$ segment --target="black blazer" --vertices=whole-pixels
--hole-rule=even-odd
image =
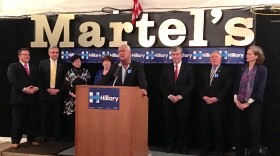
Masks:
[[[131,61],[131,63],[129,67],[126,71],[126,76],[124,80],[124,84],[122,84],[122,71],[120,67],[120,69],[117,75],[118,75],[117,79],[115,83],[115,86],[139,86],[139,88],[148,90],[147,89],[147,82],[145,76],[143,64],[140,63],[135,61]],[[96,84],[97,85],[107,85],[112,81],[114,81],[116,77],[114,76],[117,69],[119,63],[112,65],[110,69],[107,74],[100,79]]]
[[[12,89],[10,99],[10,103],[13,104],[19,104],[28,103],[30,99],[31,100],[36,100],[38,95],[36,93],[32,95],[27,94],[23,92],[22,91],[24,87],[27,87],[31,85],[38,87],[38,71],[37,66],[30,64],[29,65],[30,74],[29,77],[24,67],[20,62],[16,62],[9,65],[7,72],[7,76],[10,83],[11,83]]]
[[[211,86],[210,85],[210,74],[212,66],[206,67],[208,68],[203,68],[200,73],[200,80],[198,84],[198,87],[200,98],[203,98],[203,96],[215,97],[219,99],[219,101],[223,101],[226,95],[228,94],[231,87],[232,82],[230,73],[228,69],[225,66],[221,65],[220,65],[212,81]]]
[[[252,95],[251,93],[251,98],[255,100],[257,102],[262,102],[263,100],[263,96],[266,84],[267,76],[267,69],[266,67],[262,65],[258,65],[257,68],[257,69],[254,81]],[[240,69],[234,88],[234,94],[238,94],[240,81],[245,68],[244,66]]]
[[[184,98],[183,99],[189,98],[188,99],[191,97],[188,97],[192,91],[195,85],[195,81],[194,70],[193,66],[188,64],[181,64],[181,68],[178,75],[177,81],[175,83],[174,74],[174,64],[172,63],[173,64],[169,64],[164,67],[161,74],[160,79],[159,87],[162,94],[166,99],[170,94],[175,95],[180,95]]]
[[[49,95],[46,90],[49,88],[50,88],[50,59],[46,59],[39,62],[39,75],[40,73],[39,79],[40,95],[40,99],[42,100],[48,98]],[[64,82],[65,76],[67,69],[67,65],[64,61],[60,60],[57,60],[57,66],[56,77],[55,88],[60,90],[60,92],[64,91]]]

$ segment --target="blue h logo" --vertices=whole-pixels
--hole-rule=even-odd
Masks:
[[[172,59],[172,56],[171,51],[169,51],[168,56],[169,59]]]
[[[195,52],[197,51],[193,51],[193,56],[192,54],[193,59],[198,59],[196,58],[201,59],[202,57],[202,52],[201,51]]]
[[[88,59],[89,58],[89,54],[88,51],[84,52],[85,51],[82,51],[81,56],[82,59]]]
[[[89,102],[92,103],[93,103],[93,100],[96,100],[96,103],[100,103],[100,93],[98,92],[96,92],[96,95],[93,95],[93,92],[90,92],[89,95]]]
[[[151,51],[152,52],[146,51],[146,59],[150,59],[148,58],[153,59],[154,59],[154,53],[155,52]]]
[[[108,50],[107,52],[103,51],[102,52],[102,58],[106,55],[110,55],[110,52]]]
[[[68,59],[69,56],[68,51],[63,52],[65,51],[61,51],[61,59]]]
[[[226,51],[221,51],[220,53],[223,58],[223,59],[227,59],[228,57],[228,52]]]

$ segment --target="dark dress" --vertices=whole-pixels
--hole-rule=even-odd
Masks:
[[[88,70],[84,68],[72,68],[67,71],[65,78],[66,97],[64,103],[64,114],[66,114],[68,122],[68,124],[66,132],[66,138],[70,140],[70,141],[74,141],[75,135],[75,107],[76,99],[69,94],[69,92],[73,92],[71,93],[76,94],[76,86],[79,85],[85,85],[90,84],[90,74]]]
[[[84,68],[72,68],[68,70],[65,77],[65,82],[66,94],[67,92],[66,98],[64,102],[64,114],[71,115],[75,110],[75,98],[74,98],[68,93],[71,92],[74,94],[75,94],[77,85],[85,85],[89,84],[90,80],[90,74],[88,70]]]

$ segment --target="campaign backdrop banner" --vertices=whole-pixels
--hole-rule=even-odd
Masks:
[[[88,95],[89,101],[89,109],[98,109],[115,110],[119,110],[119,89],[117,88],[89,88],[89,97]]]
[[[205,48],[203,47],[201,48],[183,48],[183,63],[200,64],[209,64],[210,62],[209,58],[210,54],[214,51],[218,51],[222,56],[222,64],[244,64],[245,51],[245,47],[209,47]],[[101,63],[102,58],[106,55],[110,55],[113,59],[114,62],[118,62],[118,48],[61,48],[61,59],[65,60],[66,62],[70,62],[70,58],[75,54],[80,55],[83,63]],[[147,64],[160,63],[172,63],[171,57],[171,53],[170,48],[131,48],[132,53],[131,55],[133,60]]]

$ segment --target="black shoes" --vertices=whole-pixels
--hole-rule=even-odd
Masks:
[[[217,152],[216,156],[223,156],[224,155],[223,152]]]
[[[173,153],[177,152],[181,154],[187,154],[188,152],[188,148],[184,147],[177,148],[177,149],[173,147],[167,147],[166,151],[164,152],[169,153]]]
[[[184,147],[180,147],[182,148],[178,148],[177,151],[182,154],[188,154],[188,148]]]
[[[209,151],[203,151],[197,156],[207,156],[208,154],[212,156],[212,155],[217,156],[224,156],[224,153],[222,152],[213,152],[209,153]]]
[[[171,153],[175,151],[175,148],[173,147],[167,147],[166,151],[164,152],[169,153]]]
[[[206,148],[205,146],[198,156],[206,156],[209,151],[208,145]]]

